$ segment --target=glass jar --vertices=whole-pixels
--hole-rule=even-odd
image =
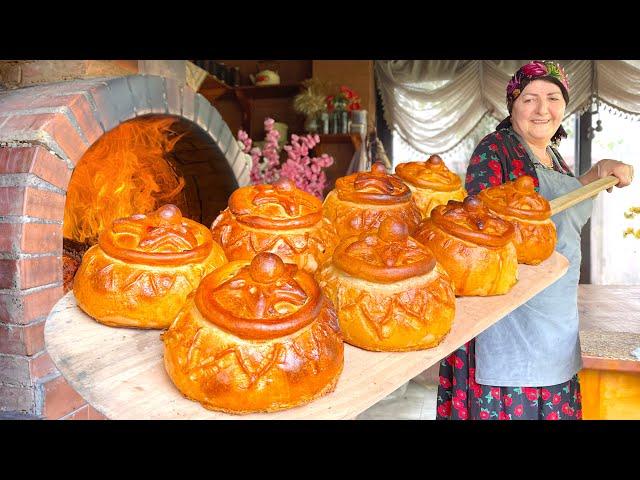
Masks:
[[[322,134],[329,134],[329,113],[325,111],[323,112],[322,112],[320,117],[321,119],[321,130]]]
[[[341,111],[340,112],[340,129],[338,133],[342,134],[346,134],[348,133],[349,123],[349,116],[348,111],[344,110],[343,110]]]
[[[329,124],[329,134],[336,134],[340,133],[341,129],[340,122],[341,124],[341,112],[338,110],[334,110],[330,113]]]

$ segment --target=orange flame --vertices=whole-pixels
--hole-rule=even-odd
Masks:
[[[174,119],[139,119],[121,124],[101,137],[84,155],[74,170],[67,193],[64,215],[63,236],[84,243],[95,244],[100,232],[114,220],[137,213],[147,213],[166,203],[184,203],[175,199],[184,188],[185,182],[165,158],[179,140],[182,135],[169,136]]]

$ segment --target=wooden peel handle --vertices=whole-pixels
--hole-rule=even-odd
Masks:
[[[596,180],[569,193],[554,199],[550,201],[551,212],[552,216],[581,202],[584,200],[594,196],[601,191],[614,186],[620,181],[616,176],[607,176],[607,177]]]

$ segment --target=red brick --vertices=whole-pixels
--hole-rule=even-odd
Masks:
[[[86,72],[88,60],[67,60],[63,61],[55,60],[37,60],[39,61],[25,62],[22,66],[22,80],[23,84],[62,81],[60,80],[81,76]]]
[[[19,283],[18,288],[22,289],[26,289],[58,282],[62,280],[62,264],[60,256],[45,256],[47,257],[23,258],[17,261],[19,270]]]
[[[29,358],[25,356],[17,355],[0,354],[0,383],[7,384],[27,386],[31,386],[31,380]]]
[[[72,172],[65,162],[42,147],[30,147],[18,148],[0,147],[0,173],[32,173],[55,186],[66,191]]]
[[[88,412],[89,420],[107,420],[108,418],[104,415],[95,409],[90,405],[88,405]]]
[[[62,226],[55,224],[41,224],[37,223],[13,224],[0,223],[0,252],[19,253],[56,253],[60,254],[62,250]]]
[[[63,295],[63,285],[52,287],[32,293],[23,297],[24,305],[24,309],[22,322],[16,322],[27,324],[40,317],[47,316],[56,303]]]
[[[45,351],[32,357],[27,357],[29,360],[29,372],[32,380],[37,380],[49,375],[58,373],[57,368],[48,353]]]
[[[46,419],[58,419],[78,409],[86,403],[82,397],[77,392],[76,393],[61,375],[47,382],[42,385],[44,393],[44,407],[43,414]]]
[[[4,92],[2,104],[0,104],[0,115],[7,112],[19,111],[31,108],[32,104],[37,101],[59,95],[85,91],[94,86],[105,84],[104,80],[92,79],[85,79],[71,82],[51,83],[31,86],[27,89],[22,89]]]
[[[65,196],[52,191],[40,189],[32,187],[0,187],[0,215],[24,215],[51,220],[58,220],[62,221],[64,214]]]
[[[33,414],[35,410],[35,401],[34,388],[32,387],[20,386],[13,386],[0,384],[0,411],[29,413]]]
[[[94,142],[104,133],[97,120],[94,115],[88,100],[82,93],[70,93],[59,95],[40,98],[32,102],[29,107],[30,109],[39,108],[53,108],[68,107],[71,111],[77,122],[80,128],[90,144]]]
[[[0,289],[6,289],[15,287],[17,282],[18,261],[9,259],[0,259]]]
[[[20,250],[24,253],[56,253],[60,254],[62,251],[62,226],[58,224],[49,224],[25,223],[23,229],[22,238],[20,244]]]
[[[48,315],[55,304],[63,295],[63,286],[61,285],[40,290],[22,296],[20,292],[0,294],[0,322],[12,324],[26,325],[35,321],[39,321]]]
[[[23,303],[20,295],[3,293],[4,294],[0,294],[0,323],[20,323],[18,322],[13,322],[11,319],[20,317],[21,318],[23,314]],[[4,277],[0,271],[0,283]]]
[[[12,224],[0,223],[0,252],[14,252],[16,244],[20,242],[22,237],[22,224]]]
[[[0,134],[9,137],[18,132],[25,134],[32,132],[42,131],[46,132],[54,139],[57,144],[66,154],[74,165],[78,162],[88,147],[83,141],[67,117],[62,113],[44,113],[40,114],[16,115],[10,116],[0,129]]]
[[[61,420],[89,420],[89,410],[88,412],[89,407],[88,405],[84,405],[84,406],[73,412],[61,418]]]
[[[45,321],[30,325],[14,325],[0,324],[0,353],[4,353],[14,355],[26,355],[31,356],[43,350],[45,346],[44,339],[44,331]]]

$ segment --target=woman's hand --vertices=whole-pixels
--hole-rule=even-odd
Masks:
[[[596,163],[589,171],[579,178],[579,180],[584,186],[596,180],[612,175],[618,178],[619,182],[616,187],[621,188],[627,186],[632,182],[634,173],[632,165],[626,164],[620,161],[609,159],[603,159]],[[611,192],[613,188],[610,188],[606,191]]]

